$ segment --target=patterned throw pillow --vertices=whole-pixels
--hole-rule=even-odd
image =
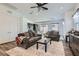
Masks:
[[[23,33],[25,34],[26,38],[30,38],[30,34],[27,32]]]
[[[20,45],[21,41],[20,37],[16,37],[16,44],[19,45]]]

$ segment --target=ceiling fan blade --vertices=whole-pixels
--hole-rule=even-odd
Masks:
[[[42,7],[43,9],[48,10],[48,8],[44,7]]]
[[[32,8],[36,8],[38,6],[32,6],[34,7],[29,7]]]
[[[39,3],[35,3],[38,5],[39,5]]]
[[[49,3],[44,3],[42,4],[40,5],[42,6],[47,4]]]
[[[37,3],[36,2],[37,6],[41,6],[41,3]]]

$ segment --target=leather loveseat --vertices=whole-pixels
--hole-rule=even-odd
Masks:
[[[45,37],[50,38],[51,38],[51,40],[55,41],[59,41],[60,37],[59,32],[57,31],[48,31],[45,36]]]

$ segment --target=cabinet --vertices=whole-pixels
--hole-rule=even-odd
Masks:
[[[69,46],[72,51],[74,55],[79,56],[79,36],[73,35],[75,34],[70,34],[69,37]]]

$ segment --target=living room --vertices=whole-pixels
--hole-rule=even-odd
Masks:
[[[78,3],[0,3],[0,25],[1,23],[0,28],[1,28],[0,31],[0,55],[3,56],[68,56],[79,55],[79,50],[77,44],[78,46],[78,41],[76,42],[76,46],[74,47],[72,46],[75,45],[74,41],[72,45],[72,36],[73,38],[74,36],[70,33],[74,31],[75,34],[78,35],[79,31],[78,33],[79,28],[78,21],[79,23],[78,19],[79,5]],[[73,52],[71,50],[72,47]],[[75,48],[74,51],[73,48],[74,48]],[[76,35],[75,38],[76,36],[78,38]],[[76,50],[78,51],[75,51]]]

